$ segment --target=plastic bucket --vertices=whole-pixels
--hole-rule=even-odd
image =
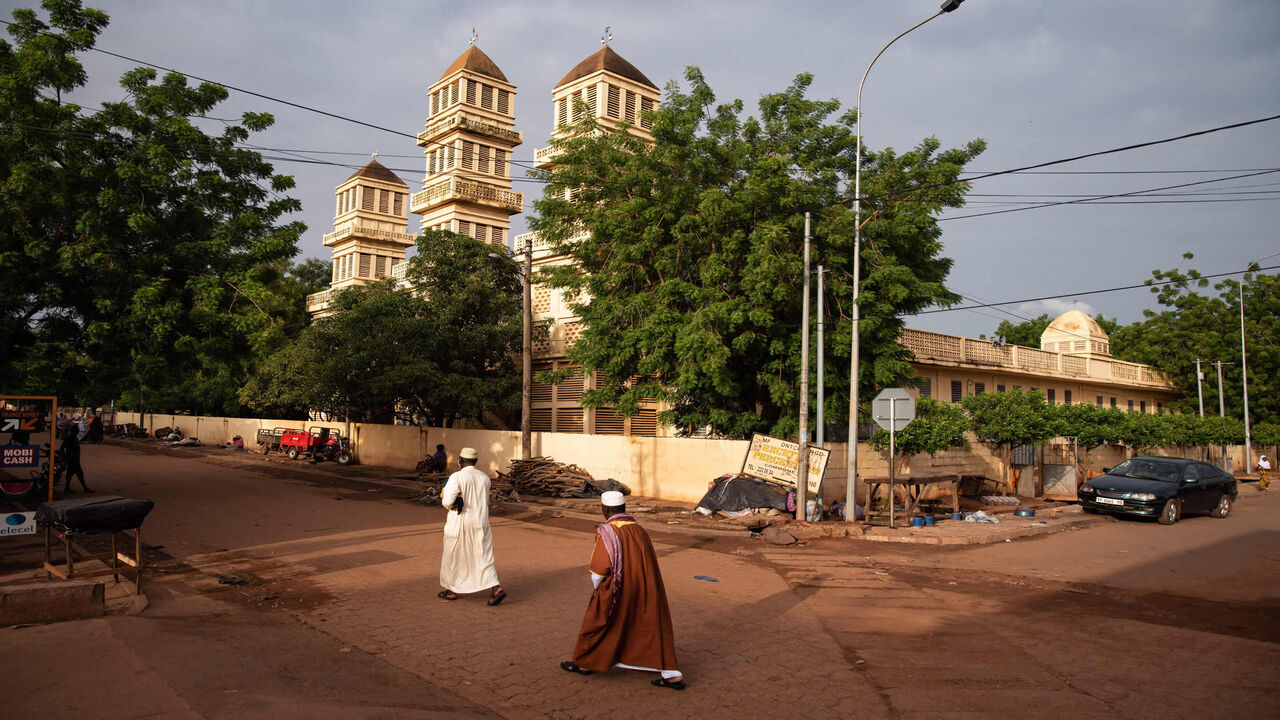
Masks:
[[[923,519],[923,526],[934,526],[934,518],[931,516],[925,516]]]
[[[920,517],[914,517],[912,520],[912,526],[919,527],[923,526],[924,522],[924,518]]]
[[[963,513],[957,512],[951,514],[951,519],[955,521],[963,520]]]

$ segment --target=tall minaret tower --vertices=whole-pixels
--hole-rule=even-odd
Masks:
[[[608,46],[610,35],[607,28],[600,50],[581,61],[562,78],[553,90],[553,144],[535,151],[535,165],[541,169],[554,169],[560,149],[554,141],[570,137],[574,130],[572,126],[582,119],[577,101],[585,103],[587,112],[605,129],[614,130],[625,122],[631,135],[651,141],[650,121],[643,115],[660,104],[661,92],[643,73]],[[576,377],[553,386],[534,380],[532,393],[531,426],[534,431],[581,432],[597,434],[654,435],[663,431],[658,426],[656,404],[645,403],[637,416],[622,418],[608,408],[589,409],[581,406],[583,391],[597,386],[595,379]],[[532,308],[536,320],[549,326],[548,337],[534,346],[534,371],[539,372],[573,367],[566,357],[566,351],[581,335],[581,324],[561,291],[536,283],[532,292]],[[513,248],[518,255],[530,248],[534,269],[571,262],[568,257],[552,254],[546,243],[539,240],[536,233],[525,233],[515,238]]]
[[[307,299],[307,311],[313,315],[323,313],[333,292],[349,286],[382,278],[392,274],[392,266],[405,262],[406,250],[415,244],[415,236],[407,232],[407,205],[409,185],[375,159],[371,161],[337,186],[334,231],[325,235],[322,242],[332,250],[332,277],[330,290],[310,295]]]
[[[422,215],[421,230],[446,229],[506,247],[510,225],[510,216],[523,211],[523,194],[511,190],[510,162],[512,149],[522,143],[522,134],[514,129],[514,97],[516,88],[489,57],[472,43],[429,89],[429,114],[424,131],[417,136],[426,156],[426,170],[422,190],[411,197],[410,211]]]

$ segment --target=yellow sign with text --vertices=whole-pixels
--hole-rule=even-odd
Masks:
[[[753,434],[741,473],[765,479],[771,479],[792,487],[796,487],[798,474],[799,444],[765,435]],[[822,482],[830,455],[830,451],[812,445],[807,446],[809,457],[807,488],[810,493],[817,493]]]

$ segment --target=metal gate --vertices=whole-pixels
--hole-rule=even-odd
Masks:
[[[1073,437],[1066,443],[1053,443],[1043,446],[1043,495],[1048,498],[1073,500],[1077,498],[1077,447]]]

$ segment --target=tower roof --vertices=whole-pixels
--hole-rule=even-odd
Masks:
[[[503,82],[509,82],[497,65],[484,53],[477,46],[472,45],[464,52],[445,70],[440,79],[442,80],[459,70],[466,70],[494,78]]]
[[[556,87],[560,87],[596,72],[606,70],[613,73],[657,90],[657,86],[634,66],[615,52],[606,44],[601,50],[588,57],[579,63],[557,83]]]
[[[410,187],[393,172],[378,162],[374,158],[364,166],[351,175],[344,183],[358,177],[366,178],[399,185],[406,187]]]

